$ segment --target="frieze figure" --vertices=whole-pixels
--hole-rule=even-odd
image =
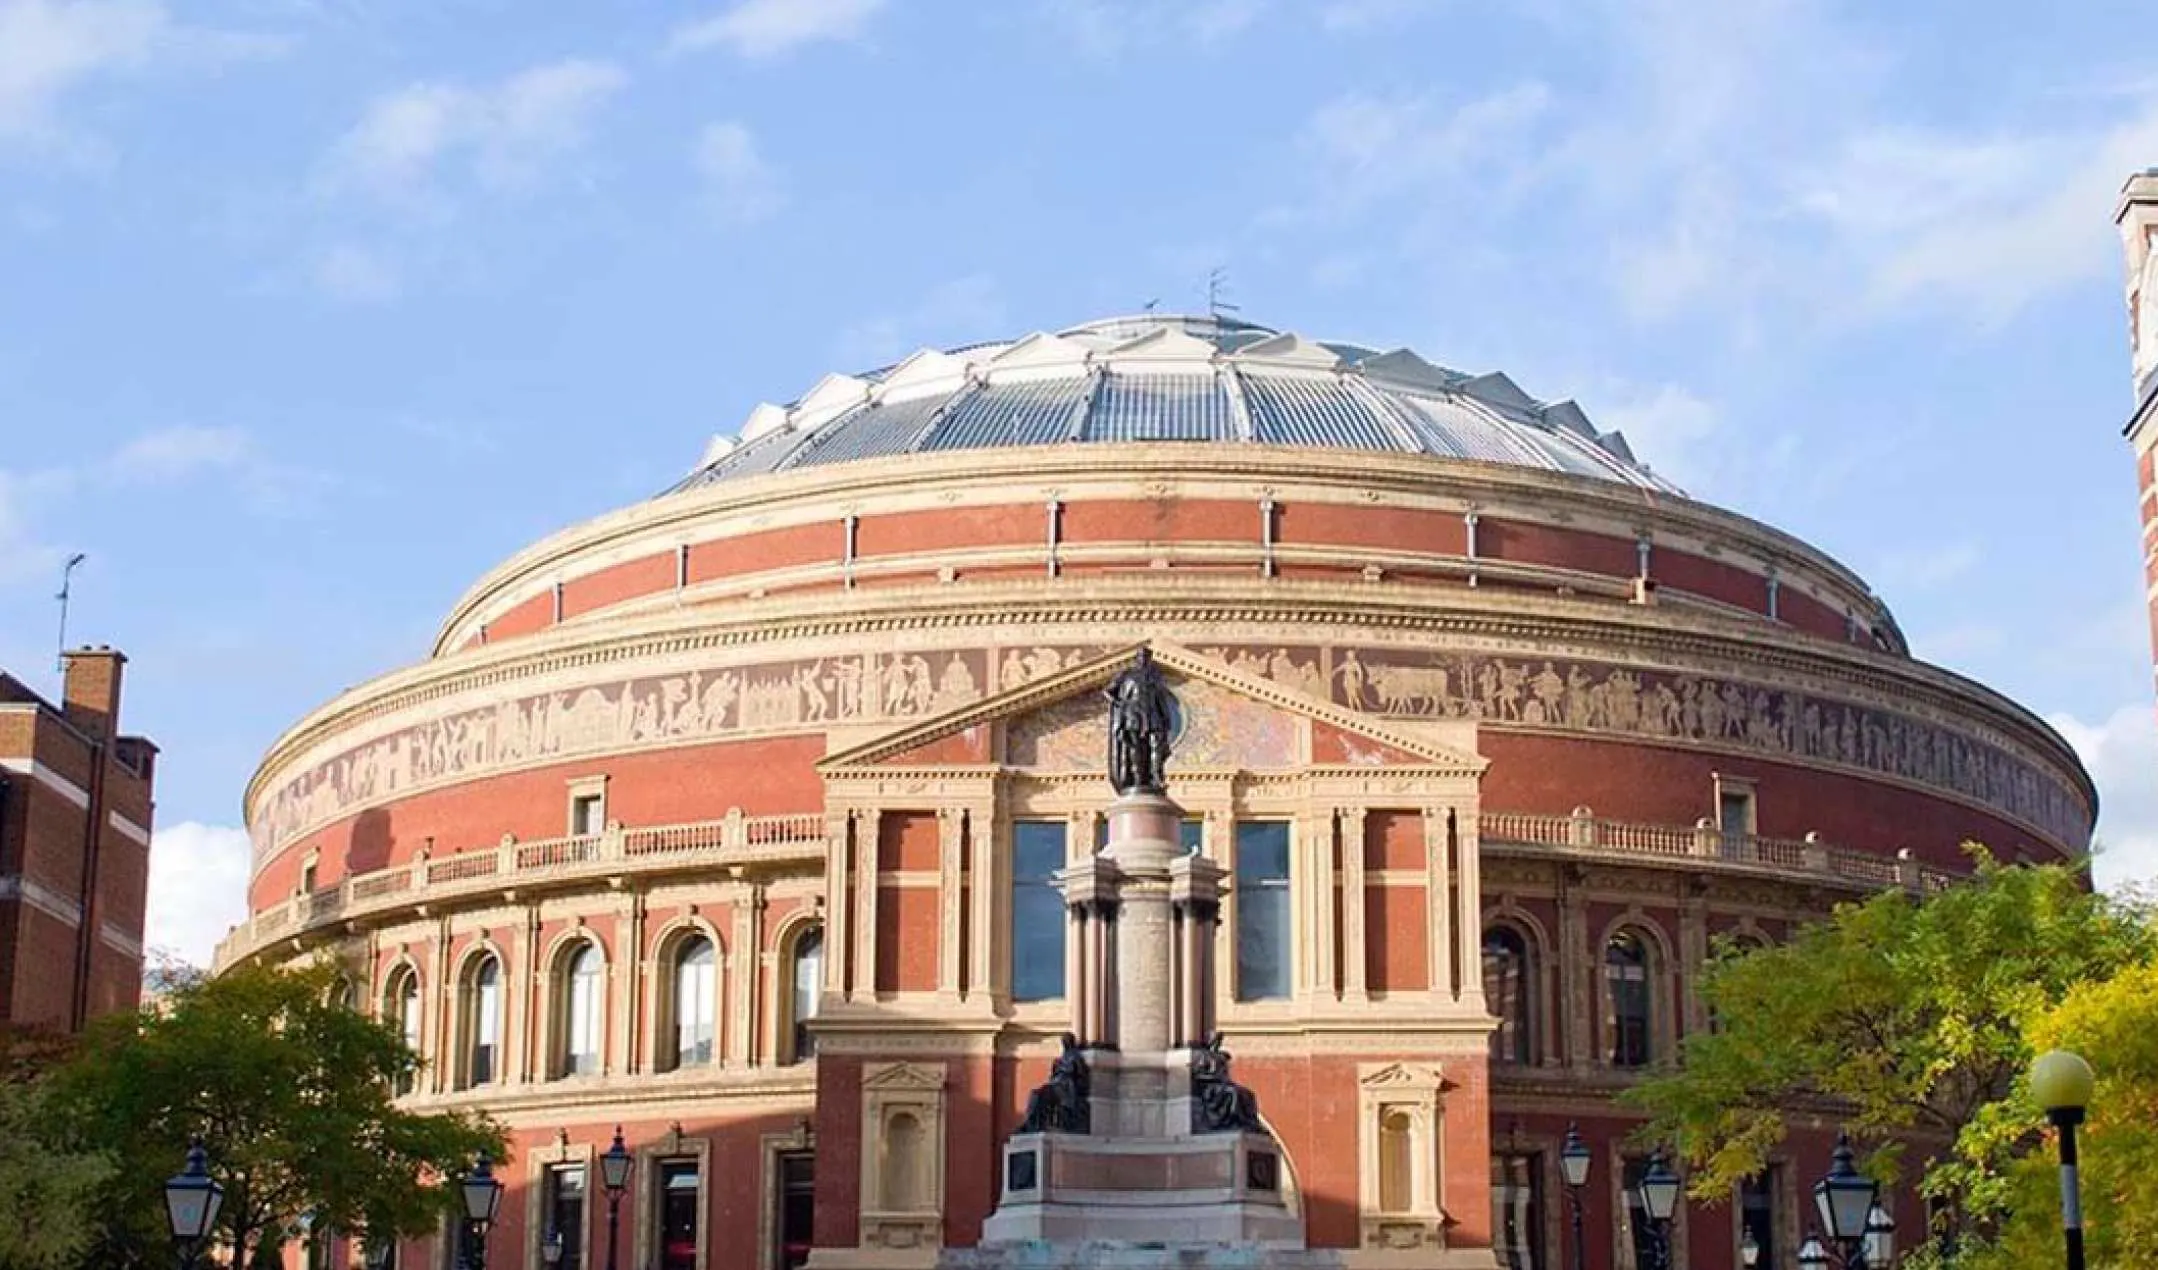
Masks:
[[[1262,1132],[1254,1094],[1231,1079],[1231,1056],[1223,1047],[1223,1036],[1217,1031],[1201,1046],[1194,1048],[1190,1061],[1190,1096],[1193,1133],[1228,1131]]]
[[[1018,1129],[1022,1133],[1090,1133],[1089,1069],[1085,1055],[1072,1032],[1064,1032],[1060,1038],[1062,1051],[1052,1064],[1048,1081],[1030,1093],[1024,1117]]]
[[[1133,664],[1118,674],[1103,693],[1110,705],[1108,764],[1110,782],[1119,795],[1165,793],[1165,772],[1173,724],[1173,699],[1150,652],[1142,646]]]

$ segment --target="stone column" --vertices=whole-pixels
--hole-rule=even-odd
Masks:
[[[1367,808],[1354,807],[1340,810],[1336,818],[1342,863],[1341,895],[1344,935],[1342,941],[1344,964],[1342,968],[1343,1000],[1350,1004],[1364,1004],[1368,999],[1366,946],[1370,935],[1366,909],[1367,883],[1365,868],[1365,847]]]
[[[961,980],[961,874],[960,863],[963,847],[964,809],[952,806],[937,809],[940,841],[939,912],[939,947],[937,993],[941,1002],[950,1005],[959,1002]]]
[[[1585,901],[1572,867],[1561,865],[1559,871],[1559,932],[1554,957],[1560,972],[1560,1007],[1556,1015],[1565,1032],[1564,1057],[1569,1066],[1586,1067],[1592,1062],[1595,1012],[1591,1008],[1591,976],[1599,962],[1592,954]]]
[[[1431,924],[1429,961],[1432,996],[1441,1003],[1451,1003],[1455,996],[1452,886],[1455,882],[1450,849],[1451,842],[1445,809],[1425,808],[1422,819],[1429,880],[1427,904]]]
[[[1002,866],[998,858],[1001,838],[997,828],[996,802],[993,798],[969,807],[965,831],[968,845],[971,905],[969,912],[970,940],[966,995],[993,1004],[999,999],[993,980],[996,919],[1005,902]],[[1073,991],[1076,980],[1070,969],[1071,935],[1067,935],[1067,996]]]
[[[877,880],[881,839],[882,810],[871,808],[857,813],[855,826],[856,892],[855,917],[857,927],[853,974],[855,992],[864,1000],[874,1001],[877,982]]]
[[[1460,1001],[1478,1012],[1485,1008],[1481,968],[1482,923],[1481,912],[1480,850],[1477,815],[1474,811],[1464,810],[1456,812],[1454,834],[1458,876],[1458,976]]]
[[[453,1089],[459,1064],[457,1047],[461,1042],[457,1025],[455,987],[449,981],[451,970],[451,928],[447,915],[436,919],[434,936],[429,954],[428,990],[430,995],[430,1017],[432,1025],[424,1039],[434,1060],[423,1067],[418,1084],[425,1092],[443,1093]]]
[[[826,924],[823,992],[832,1001],[850,1000],[852,985],[845,974],[849,963],[850,909],[848,857],[854,819],[853,811],[828,812],[826,820]]]
[[[609,1014],[614,1018],[615,1042],[612,1054],[603,1063],[603,1070],[634,1073],[643,1070],[646,1044],[641,1020],[646,908],[642,891],[625,892],[615,931],[615,955],[609,967],[615,982],[617,999]]]
[[[1110,806],[1108,845],[1102,854],[1118,872],[1118,901],[1113,940],[1115,999],[1111,1029],[1116,1045],[1126,1055],[1168,1050],[1172,1033],[1170,978],[1172,959],[1170,908],[1171,864],[1178,858],[1177,835],[1181,812],[1173,802],[1155,795],[1126,795]]]

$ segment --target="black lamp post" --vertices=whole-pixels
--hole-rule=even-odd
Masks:
[[[1875,1207],[1878,1195],[1878,1183],[1855,1169],[1853,1151],[1846,1133],[1840,1131],[1829,1171],[1813,1188],[1817,1209],[1830,1238],[1843,1251],[1846,1270],[1862,1270],[1866,1265],[1864,1246],[1869,1216]]]
[[[2030,1076],[2031,1093],[2045,1110],[2048,1118],[2058,1131],[2065,1253],[2068,1270],[2085,1270],[2076,1129],[2083,1122],[2096,1080],[2088,1062],[2068,1051],[2054,1051],[2035,1059]]]
[[[1568,1195],[1573,1241],[1573,1270],[1585,1270],[1585,1246],[1583,1230],[1583,1189],[1588,1179],[1592,1160],[1591,1151],[1579,1136],[1576,1125],[1569,1124],[1559,1155],[1561,1173]]]
[[[1680,1179],[1668,1166],[1664,1152],[1659,1148],[1652,1156],[1636,1188],[1640,1206],[1644,1211],[1650,1228],[1653,1264],[1643,1270],[1671,1270],[1670,1224],[1675,1212],[1680,1189]]]
[[[467,1226],[468,1270],[485,1270],[485,1247],[487,1231],[496,1216],[501,1198],[502,1184],[494,1177],[489,1156],[483,1151],[477,1155],[474,1167],[460,1183]]]
[[[618,1218],[620,1200],[628,1182],[633,1159],[624,1142],[621,1129],[618,1124],[611,1146],[600,1157],[602,1180],[608,1196],[608,1235],[607,1270],[617,1270]]]
[[[182,1268],[194,1266],[215,1225],[222,1199],[222,1187],[208,1174],[206,1150],[199,1137],[191,1142],[183,1171],[168,1180],[164,1187],[170,1232],[178,1251]]]

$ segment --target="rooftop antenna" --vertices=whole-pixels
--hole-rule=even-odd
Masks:
[[[1210,271],[1207,282],[1207,302],[1209,314],[1218,318],[1225,314],[1239,311],[1241,306],[1227,302],[1227,272],[1225,268],[1217,266]]]
[[[86,559],[86,553],[76,552],[65,562],[61,587],[56,596],[59,606],[59,622],[58,645],[56,652],[56,670],[64,673],[68,608],[70,599],[72,574]]]
[[[1143,311],[1150,315],[1155,313],[1160,303],[1159,297],[1147,300],[1143,306]]]

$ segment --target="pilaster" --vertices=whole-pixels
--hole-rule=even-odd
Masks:
[[[1482,923],[1481,917],[1480,846],[1478,815],[1474,809],[1456,808],[1453,817],[1453,851],[1457,874],[1455,895],[1458,906],[1456,924],[1458,1001],[1473,1011],[1483,1011],[1485,1005],[1481,968]]]
[[[856,817],[854,810],[828,811],[826,819],[826,863],[825,872],[827,939],[828,952],[823,965],[824,994],[833,1001],[850,1001],[852,985],[848,978],[851,900],[850,887],[849,849]]]
[[[858,812],[855,839],[855,854],[857,865],[855,913],[857,920],[854,966],[854,988],[862,1000],[874,1000],[877,981],[877,884],[883,812],[881,808],[873,807]]]
[[[543,977],[537,964],[542,917],[537,903],[523,904],[512,946],[510,963],[501,967],[501,984],[507,1001],[503,1035],[506,1048],[501,1068],[511,1085],[534,1083],[545,1076],[533,1070],[543,1046],[534,1033],[539,1015],[538,994],[544,990]]]
[[[429,956],[428,1004],[432,1061],[424,1066],[418,1085],[428,1093],[439,1094],[452,1089],[457,1061],[455,1047],[458,1042],[454,1016],[454,994],[450,983],[451,951],[451,930],[448,917],[436,918],[434,936]]]
[[[757,1046],[756,1009],[758,969],[762,961],[758,935],[761,888],[754,884],[739,884],[731,901],[732,923],[726,967],[729,981],[726,996],[729,1007],[724,1049],[729,1064],[746,1065],[756,1062]]]
[[[994,949],[996,945],[996,914],[1002,906],[1003,870],[999,861],[999,843],[1004,839],[994,797],[970,805],[966,811],[967,877],[963,880],[971,898],[968,914],[969,940],[965,997],[990,1004],[992,1009],[1001,1008],[1001,1000],[993,985]],[[1067,972],[1067,994],[1073,977]]]
[[[621,892],[613,952],[608,964],[613,986],[610,1014],[613,1020],[614,1040],[601,1070],[638,1073],[646,1068],[641,1026],[644,935],[646,919],[645,896],[640,890]]]
[[[1453,914],[1450,838],[1445,808],[1425,807],[1422,816],[1423,839],[1426,858],[1427,891],[1426,898],[1430,927],[1428,958],[1431,996],[1440,1004],[1449,1005],[1455,1000]]]
[[[1368,923],[1366,907],[1367,881],[1365,864],[1368,809],[1360,805],[1339,810],[1334,829],[1338,837],[1342,867],[1340,890],[1342,911],[1344,963],[1342,967],[1343,1001],[1353,1005],[1368,1002],[1367,970],[1368,958],[1366,954]]]
[[[1591,1065],[1594,1022],[1589,977],[1593,967],[1584,890],[1570,868],[1561,867],[1559,879],[1559,931],[1553,955],[1560,972],[1561,1004],[1555,1021],[1564,1033],[1564,1053],[1569,1066],[1584,1067]]]
[[[939,906],[937,995],[941,1003],[951,1006],[959,1001],[961,986],[961,918],[962,914],[961,861],[964,848],[964,809],[958,805],[937,808],[939,835]]]

